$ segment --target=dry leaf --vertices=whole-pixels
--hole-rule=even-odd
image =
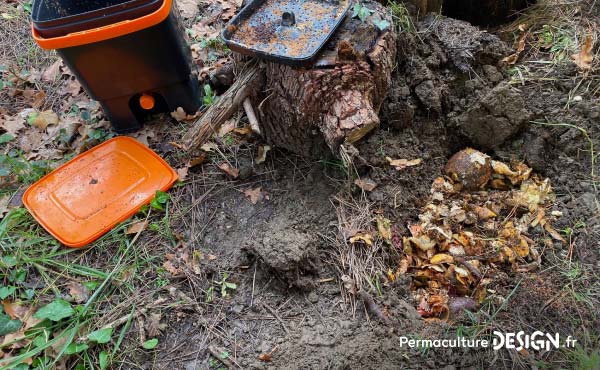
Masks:
[[[427,235],[422,235],[418,237],[411,237],[407,239],[416,246],[423,251],[426,251],[432,249],[436,244],[436,242],[431,240]]]
[[[19,301],[15,302],[11,302],[8,298],[3,301],[4,312],[10,316],[13,320],[17,319],[23,321],[24,321],[30,311],[30,307],[24,305]]]
[[[140,221],[136,222],[129,227],[126,232],[127,235],[136,234],[140,233],[141,232],[147,228],[148,223],[145,219],[144,221]]]
[[[185,18],[195,18],[199,11],[198,2],[198,0],[178,0],[176,1],[177,7],[180,11],[181,15]]]
[[[8,133],[14,136],[21,130],[25,127],[25,122],[26,118],[19,114],[14,116],[5,116],[3,122],[0,122],[0,128],[1,128]]]
[[[58,60],[45,70],[42,74],[42,80],[47,82],[51,82],[55,81],[59,74],[61,65],[62,65],[62,59],[58,59]]]
[[[580,52],[572,55],[572,59],[577,66],[581,69],[585,70],[589,70],[592,68],[593,56],[592,52],[593,48],[593,38],[591,34],[588,34],[585,39]]]
[[[525,41],[529,34],[528,32],[524,32],[519,38],[517,44],[515,53],[512,54],[502,59],[502,63],[503,62],[509,65],[513,65],[517,62],[520,55],[524,50],[525,48]]]
[[[369,233],[358,233],[349,239],[350,243],[357,243],[355,242],[361,241],[365,243],[365,244],[369,246],[373,246],[373,236]]]
[[[195,167],[205,162],[206,158],[206,156],[205,155],[201,155],[192,160],[188,163],[188,167],[191,168]]]
[[[146,326],[145,328],[147,333],[149,337],[156,337],[160,335],[163,330],[168,326],[164,323],[160,323],[162,316],[160,313],[151,313],[147,318],[146,322]]]
[[[219,170],[220,169],[228,175],[233,178],[237,178],[239,175],[239,170],[228,163],[225,162],[220,164],[218,166]]]
[[[218,131],[219,138],[220,137],[222,137],[234,130],[236,127],[236,123],[237,123],[235,119],[230,119],[228,120],[222,124]]]
[[[436,265],[440,264],[445,263],[449,264],[454,263],[454,258],[451,256],[447,254],[439,253],[441,254],[437,254],[430,258],[429,263]]]
[[[171,261],[168,260],[163,263],[163,268],[171,274],[171,275],[176,276],[180,275],[181,273],[181,271],[177,268],[174,265],[172,261]]]
[[[23,96],[28,100],[31,107],[35,109],[39,109],[43,104],[46,98],[46,94],[44,91],[27,89],[23,92]]]
[[[485,207],[477,206],[476,205],[473,209],[479,220],[485,220],[496,217],[498,215],[497,214]]]
[[[184,110],[182,107],[178,107],[175,111],[171,112],[171,117],[178,121],[183,121],[192,120],[196,118],[197,116],[196,114],[192,115],[188,115]]]
[[[240,128],[234,128],[234,130],[233,131],[239,135],[245,136],[248,135],[252,134],[252,129],[250,125],[246,125]]]
[[[391,228],[391,221],[385,217],[379,216],[377,218],[377,226],[379,237],[387,242],[391,242],[392,235]]]
[[[418,159],[409,160],[405,159],[393,159],[389,157],[386,157],[386,158],[391,166],[394,166],[397,170],[401,170],[407,167],[416,166],[420,164],[421,164],[422,160],[420,158]]]
[[[266,362],[270,362],[272,359],[272,354],[270,353],[263,353],[258,356],[258,357],[260,361]]]
[[[257,204],[263,198],[263,194],[260,187],[253,189],[247,189],[242,192],[249,198],[249,199],[252,204]]]
[[[267,145],[261,146],[263,145],[259,146],[257,156],[255,160],[257,164],[260,164],[265,162],[267,154],[271,149],[271,147]]]
[[[69,283],[68,283],[66,287],[67,287],[69,291],[69,295],[78,303],[82,303],[87,301],[89,297],[89,291],[85,286],[80,283],[73,281]]]
[[[372,191],[377,187],[377,183],[369,178],[360,179],[360,178],[355,180],[354,184],[358,186],[358,187],[367,192],[371,192]]]
[[[218,146],[216,143],[212,142],[208,142],[201,145],[200,149],[206,152],[211,152],[214,150],[218,150]]]
[[[554,229],[549,223],[545,223],[544,225],[544,229],[548,232],[553,239],[566,243],[566,240],[561,236],[559,232]]]
[[[185,167],[184,167],[176,169],[179,181],[185,181],[186,177],[187,178],[189,167],[187,166]]]
[[[54,125],[58,124],[59,120],[58,115],[49,109],[48,111],[39,112],[35,117],[31,123],[34,126],[40,129],[46,129],[50,125]]]
[[[7,212],[8,214],[9,208],[8,208],[11,198],[11,196],[7,194],[6,195],[0,196],[0,220],[2,220],[2,219]]]
[[[78,81],[77,79],[72,79],[66,84],[64,89],[65,93],[70,94],[73,96],[77,96],[81,91],[81,85]]]

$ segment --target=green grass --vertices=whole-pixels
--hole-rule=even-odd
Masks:
[[[126,325],[122,328],[114,327],[109,339],[77,341],[78,338],[84,337],[97,330],[105,315],[120,316],[128,312],[120,313],[119,302],[138,296],[144,287],[154,290],[154,284],[147,281],[148,271],[158,271],[165,257],[160,253],[150,253],[139,241],[138,235],[127,235],[126,231],[134,220],[121,223],[89,248],[73,249],[62,246],[39,226],[25,209],[18,208],[10,211],[0,222],[0,291],[11,302],[20,302],[38,315],[41,308],[52,302],[63,308],[63,312],[51,312],[50,316],[24,332],[23,348],[10,350],[11,342],[1,346],[0,350],[11,353],[13,357],[0,359],[0,369],[52,369],[65,360],[76,369],[105,369],[111,361],[118,361],[121,355],[118,350],[128,330]],[[168,202],[164,201],[165,213],[154,209],[135,217],[145,217],[162,225],[156,232],[164,234],[163,226],[168,224]],[[71,298],[65,285],[70,282],[77,282],[89,289],[89,298],[79,303]],[[157,276],[157,281],[162,278],[164,285],[170,283],[167,276]],[[21,363],[28,358],[33,360],[30,366]],[[0,307],[0,318],[8,317]]]
[[[404,3],[392,0],[388,0],[387,5],[390,10],[393,22],[397,32],[413,32],[415,29],[408,11],[404,4]]]

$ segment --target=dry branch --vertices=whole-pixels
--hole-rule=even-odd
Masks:
[[[215,104],[211,105],[208,109],[194,124],[186,134],[183,139],[185,147],[189,150],[197,148],[203,143],[210,138],[213,133],[217,132],[221,125],[236,112],[248,96],[258,91],[262,88],[264,79],[264,68],[257,64],[251,63],[240,74],[233,85],[220,98]]]

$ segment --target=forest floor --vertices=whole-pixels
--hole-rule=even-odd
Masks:
[[[158,116],[131,136],[152,148],[178,170],[180,181],[166,194],[85,249],[61,247],[26,211],[20,199],[27,186],[74,156],[116,135],[97,102],[90,99],[56,53],[38,49],[30,35],[31,3],[11,0],[0,2],[0,249],[0,369],[222,369],[363,369],[600,368],[600,278],[600,208],[598,186],[600,134],[600,6],[592,0],[568,2],[541,0],[509,23],[485,28],[444,16],[430,15],[418,19],[412,6],[389,2],[398,35],[398,53],[391,91],[381,111],[381,126],[357,145],[359,159],[353,166],[332,158],[308,159],[268,146],[252,134],[241,111],[197,153],[185,152],[179,143],[191,122],[180,114]],[[218,33],[242,3],[235,0],[179,1],[202,82],[208,87],[211,73],[226,63],[241,64],[221,42]],[[498,339],[494,332],[511,333],[560,333],[560,349],[519,349],[410,347],[400,339]],[[444,170],[451,156],[469,146],[483,152],[495,163],[495,174],[486,186],[476,190],[457,189]],[[209,105],[223,89],[213,83],[203,101]],[[578,343],[567,347],[569,335]]]

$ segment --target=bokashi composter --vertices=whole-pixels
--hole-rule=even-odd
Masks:
[[[199,108],[200,100],[197,76],[193,70],[190,50],[185,40],[185,32],[174,0],[34,0],[32,15],[32,32],[37,43],[44,49],[55,49],[93,99],[99,100],[117,132],[126,132],[140,128],[145,118],[152,114],[173,111],[180,107],[192,114]]]

